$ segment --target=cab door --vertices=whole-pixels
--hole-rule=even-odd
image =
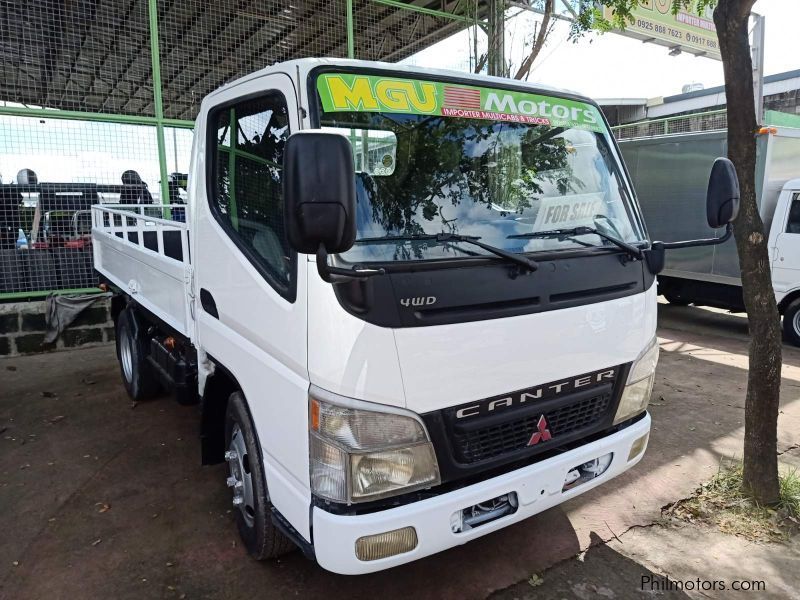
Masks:
[[[194,226],[192,230],[195,271],[196,336],[200,348],[235,377],[245,395],[262,449],[270,500],[296,530],[309,539],[308,510],[310,495],[308,488],[307,395],[307,305],[305,265],[287,243],[281,181],[283,150],[287,137],[299,128],[296,89],[289,75],[275,72],[222,89],[205,100],[196,132],[193,172]]]
[[[781,215],[776,214],[772,226],[781,228],[775,239],[775,244],[773,252],[772,270],[773,284],[777,293],[785,293],[800,287],[800,192],[796,191],[785,190],[781,193],[790,195],[786,202],[778,201],[778,206],[785,209]]]

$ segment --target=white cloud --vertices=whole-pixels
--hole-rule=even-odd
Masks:
[[[567,40],[568,27],[567,23],[559,22],[536,63],[529,79],[536,82],[576,90],[596,98],[627,97],[652,97],[679,94],[684,84],[698,82],[710,87],[724,83],[721,62],[689,55],[669,56],[665,47],[648,44],[616,34],[587,34],[575,44]],[[765,70],[767,75],[800,68],[800,57],[795,48],[796,27],[800,19],[800,2],[783,0],[758,0],[754,10],[766,17]],[[421,66],[463,69],[469,64],[469,36],[462,33],[418,54],[410,61]],[[509,21],[510,38],[507,48],[512,60],[519,62],[522,52],[522,40],[531,29],[531,18],[518,21]]]

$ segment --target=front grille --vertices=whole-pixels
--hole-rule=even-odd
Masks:
[[[526,416],[481,428],[458,432],[453,432],[453,446],[458,462],[470,464],[525,449],[536,429],[541,415],[545,417],[548,429],[553,437],[547,441],[540,441],[535,447],[543,449],[559,442],[564,436],[581,430],[593,428],[605,420],[612,400],[612,393],[608,392],[550,409],[543,412],[530,413]]]

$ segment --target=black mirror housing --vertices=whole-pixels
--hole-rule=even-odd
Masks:
[[[721,157],[715,160],[710,174],[707,192],[706,204],[708,225],[712,228],[717,229],[733,221],[738,214],[739,209],[740,195],[738,179],[734,165],[729,159]]]
[[[355,172],[351,144],[343,135],[318,131],[305,131],[293,134],[286,140],[283,162],[283,192],[286,211],[287,238],[291,246],[299,253],[314,254],[322,247],[329,253],[345,252],[352,247],[356,234],[356,203]]]
[[[665,251],[666,249],[663,242],[653,242],[650,248],[646,249],[644,252],[644,259],[649,271],[654,275],[656,275],[662,272],[665,266],[666,255]]]

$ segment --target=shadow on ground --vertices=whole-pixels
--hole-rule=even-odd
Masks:
[[[577,560],[564,561],[546,572],[542,578],[525,581],[491,595],[490,600],[515,600],[570,599],[587,600],[601,598],[613,598],[617,600],[639,599],[656,597],[668,600],[686,599],[691,598],[682,589],[663,575],[652,571],[638,562],[616,551],[604,543],[600,536],[593,532],[591,547]]]
[[[721,456],[736,452],[743,420],[742,400],[747,371],[739,364],[746,355],[746,340],[724,319],[712,319],[710,335],[702,337],[708,348],[724,347],[735,357],[726,365],[682,352],[663,352],[651,411],[654,424],[648,453],[640,465],[611,483],[528,521],[416,563],[369,576],[347,577],[327,573],[295,552],[282,560],[257,563],[248,559],[238,541],[222,467],[200,467],[196,408],[179,406],[165,398],[131,407],[120,382],[113,348],[107,347],[0,361],[0,566],[0,597],[16,598],[151,597],[202,598],[285,597],[481,598],[528,578],[575,554],[590,543],[612,538],[630,526],[650,524],[660,513],[660,507],[687,494],[714,472]],[[645,569],[600,547],[587,555],[587,560],[636,591]],[[799,388],[785,386],[782,436],[800,436]],[[696,341],[694,311],[683,330],[681,314],[669,308],[669,339]],[[787,354],[793,363],[800,355],[794,350]]]
[[[121,387],[112,348],[106,347],[0,362],[3,392],[0,396],[0,449],[0,597],[20,599],[106,597],[118,599],[151,597],[222,598],[263,597],[426,597],[449,598],[481,597],[548,567],[554,558],[574,555],[580,550],[571,522],[559,509],[437,556],[382,573],[358,577],[337,576],[323,570],[296,552],[281,560],[258,563],[249,559],[238,540],[222,466],[200,467],[196,408],[180,406],[166,398],[131,406]]]

